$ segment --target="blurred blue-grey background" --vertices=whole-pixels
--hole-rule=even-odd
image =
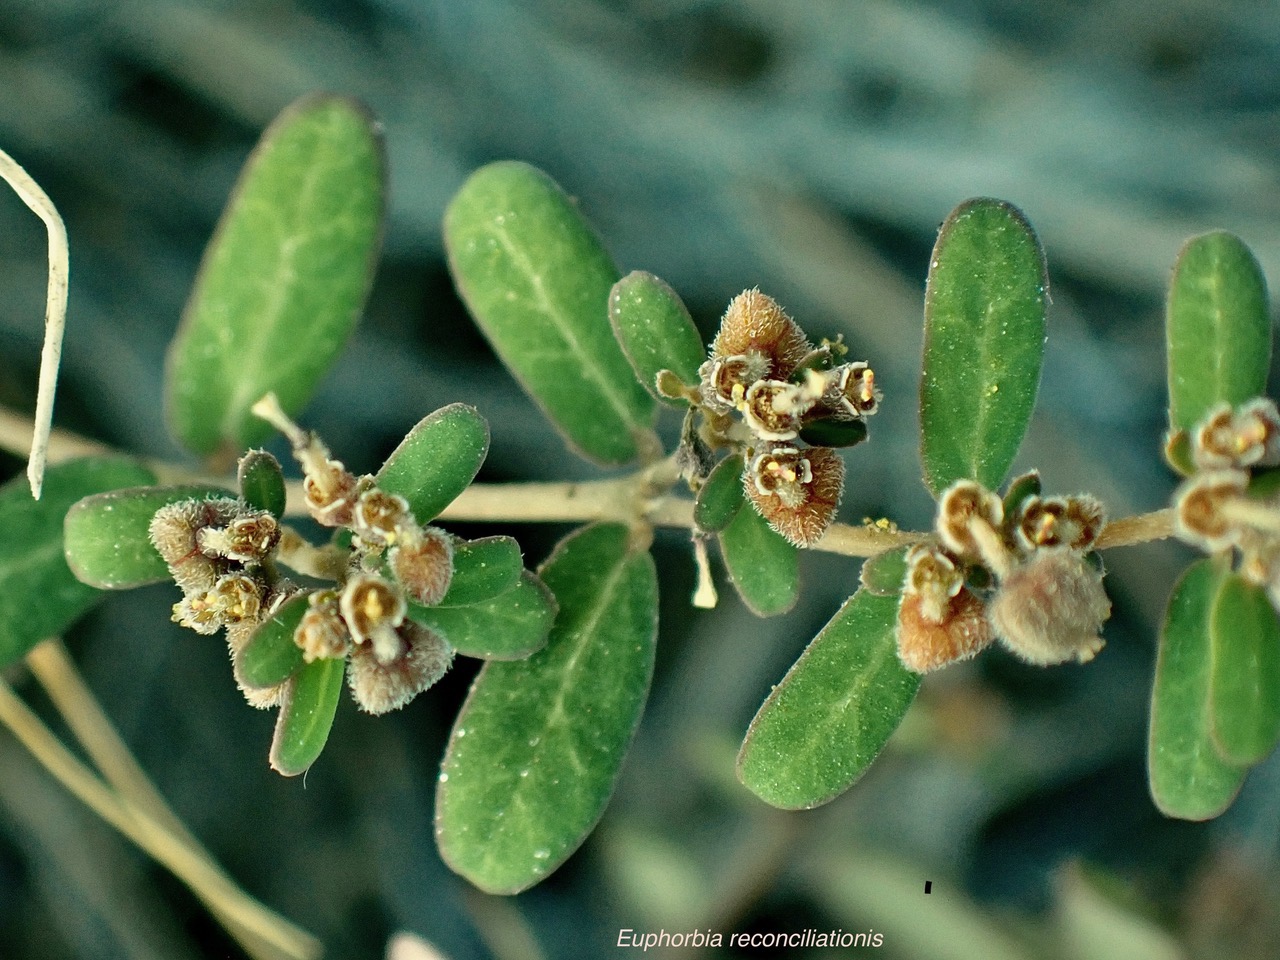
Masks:
[[[182,457],[163,431],[162,357],[221,206],[257,134],[289,101],[318,88],[362,97],[383,121],[391,168],[390,220],[383,260],[360,333],[304,417],[353,468],[370,471],[420,416],[454,399],[475,403],[494,426],[484,481],[598,475],[575,461],[495,360],[457,302],[443,264],[439,226],[444,205],[469,171],[490,159],[517,158],[542,166],[577,198],[624,270],[651,269],[677,288],[708,335],[732,295],[755,284],[782,301],[814,336],[841,334],[876,370],[887,396],[870,443],[851,451],[843,520],[886,515],[908,528],[928,523],[930,502],[919,481],[915,411],[923,282],[936,227],[957,202],[988,194],[1019,204],[1039,231],[1049,257],[1053,301],[1040,407],[1019,462],[1039,467],[1051,492],[1094,491],[1116,516],[1163,506],[1174,483],[1157,455],[1164,425],[1162,297],[1170,266],[1185,237],[1218,226],[1241,234],[1273,278],[1280,275],[1280,11],[1243,0],[1020,2],[1013,0],[546,0],[226,0],[0,0],[0,142],[61,206],[73,244],[71,310],[57,422],[130,451]],[[825,809],[795,815],[769,810],[733,781],[733,753],[756,707],[857,580],[852,561],[806,557],[803,604],[779,620],[755,621],[730,594],[709,614],[687,606],[694,571],[686,542],[665,533],[658,540],[664,615],[654,693],[614,802],[585,848],[544,885],[512,901],[476,894],[439,862],[430,825],[436,765],[474,667],[465,665],[401,713],[374,721],[344,703],[327,753],[305,780],[278,779],[265,766],[272,718],[246,708],[233,686],[221,644],[169,625],[166,587],[115,596],[67,639],[91,684],[178,812],[247,889],[324,939],[331,958],[378,957],[392,931],[414,929],[458,960],[563,960],[617,955],[617,930],[878,930],[896,960],[1273,958],[1280,938],[1280,765],[1255,770],[1235,808],[1211,825],[1173,824],[1155,812],[1145,788],[1145,727],[1156,630],[1170,585],[1190,554],[1163,544],[1108,554],[1114,608],[1106,650],[1088,668],[1027,669],[998,652],[929,680],[905,727],[860,785]],[[0,957],[38,960],[241,956],[183,887],[86,813],[0,732]],[[0,203],[0,404],[31,410],[45,282],[43,226],[7,193]],[[563,529],[515,529],[533,566]],[[808,959],[836,953],[796,949],[705,954]],[[15,669],[11,677],[39,705],[39,692]]]

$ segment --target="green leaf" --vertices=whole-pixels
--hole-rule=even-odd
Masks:
[[[303,652],[294,639],[294,634],[310,606],[308,594],[302,593],[286,601],[271,618],[262,623],[237,655],[237,677],[246,686],[259,689],[273,688],[296,674],[304,664]]]
[[[694,520],[699,530],[710,533],[721,532],[730,524],[745,502],[745,496],[742,485],[743,457],[737,453],[723,458],[710,472],[697,494],[694,506]]]
[[[909,548],[903,547],[884,551],[865,560],[860,572],[860,583],[871,595],[882,597],[897,597],[902,591],[906,576],[906,555]]]
[[[854,446],[867,439],[868,431],[865,421],[834,418],[822,418],[803,424],[799,434],[803,441],[812,446],[823,446],[837,448],[846,448]]]
[[[806,809],[826,803],[850,787],[862,775],[900,723],[917,692],[921,677],[903,667],[897,655],[895,633],[898,597],[879,597],[861,590],[851,597],[816,637],[760,709],[749,728],[738,759],[738,778],[754,793],[771,805],[785,809]]]
[[[1253,585],[1234,572],[1225,577],[1211,613],[1210,632],[1212,646],[1211,731],[1224,760],[1234,764],[1255,764],[1269,755],[1280,739],[1280,623],[1264,589]]]
[[[283,518],[286,508],[287,493],[283,472],[279,462],[273,455],[263,450],[251,450],[239,460],[237,472],[237,485],[242,499],[252,508],[269,512],[278,519]]]
[[[1224,401],[1234,407],[1265,392],[1272,343],[1268,296],[1262,271],[1246,244],[1230,233],[1216,231],[1189,239],[1177,256],[1166,311],[1170,426],[1174,432],[1191,430],[1213,408]]]
[[[1040,474],[1036,469],[1012,479],[1003,499],[1003,513],[1007,520],[1015,516],[1025,501],[1034,496],[1040,496],[1042,489]]]
[[[344,658],[321,658],[304,665],[289,682],[278,716],[269,757],[271,767],[283,776],[294,776],[305,772],[315,761],[323,750],[333,723],[341,691],[346,662]]]
[[[493,599],[517,586],[523,572],[523,559],[519,545],[513,538],[505,536],[493,536],[469,541],[459,541],[454,545],[453,560],[453,571],[447,593],[440,602],[441,606],[455,607],[472,605]]]
[[[770,527],[753,508],[747,507],[739,510],[733,520],[719,535],[720,548],[732,583],[745,604],[756,615],[764,617],[785,613],[794,607],[799,594],[798,549]]]
[[[560,612],[547,647],[525,661],[485,664],[457,720],[442,768],[436,806],[436,833],[443,859],[457,872],[488,893],[515,893],[532,886],[561,864],[583,841],[603,813],[641,714],[652,675],[657,614],[656,572],[650,554],[632,548],[626,527],[610,524],[585,527],[564,540],[539,572],[560,602]]]
[[[322,95],[304,98],[285,110],[264,134],[241,175],[204,258],[168,358],[166,393],[167,416],[173,435],[196,453],[229,457],[270,437],[273,428],[249,412],[252,404],[272,390],[287,413],[296,414],[307,401],[354,329],[371,283],[381,242],[384,207],[385,161],[377,123],[362,106],[347,98]]]
[[[467,606],[446,606],[426,607],[410,602],[408,616],[413,620],[438,632],[461,655],[488,660],[522,660],[544,647],[556,615],[556,601],[541,581],[528,571],[523,571],[513,588],[489,599]]]
[[[659,371],[670,370],[687,386],[699,384],[699,368],[706,358],[707,349],[687,309],[675,291],[661,279],[645,271],[634,271],[614,284],[608,299],[609,318],[615,335],[640,384],[654,397],[674,407],[689,407],[688,401],[662,396],[656,386]]]
[[[68,509],[82,497],[117,487],[152,482],[155,478],[145,467],[130,459],[98,457],[61,463],[47,468],[41,500],[33,500],[26,480],[18,477],[0,487],[0,669],[19,659],[40,640],[60,634],[94,605],[100,593],[77,579],[64,559],[63,522]]]
[[[487,422],[473,406],[454,402],[431,413],[414,426],[385,462],[375,478],[378,486],[384,491],[402,496],[407,500],[416,519],[423,524],[429,523],[468,487],[484,462],[489,446],[489,430]]]
[[[1192,565],[1175,586],[1166,615],[1157,660],[1151,712],[1148,763],[1151,793],[1158,808],[1168,816],[1194,821],[1212,818],[1227,808],[1239,790],[1246,769],[1222,760],[1210,734],[1210,705],[1213,657],[1210,627],[1213,607],[1221,590],[1225,574],[1208,557]]]
[[[608,293],[620,275],[602,245],[571,199],[544,173],[526,164],[501,161],[478,170],[466,182],[445,211],[444,236],[452,273],[462,299],[499,356],[577,452],[602,463],[619,464],[633,461],[648,443],[655,410],[653,398],[639,385],[608,323]]]
[[[206,485],[186,485],[171,487],[132,487],[89,496],[75,503],[66,513],[64,530],[66,562],[77,579],[98,589],[130,589],[171,579],[170,570],[150,541],[149,526],[159,508],[186,500],[231,497],[228,490]]]
[[[922,457],[926,482],[935,496],[959,479],[973,479],[990,489],[997,488],[1008,471],[1027,428],[1036,399],[1044,344],[1048,281],[1044,256],[1036,235],[1020,211],[1003,201],[976,198],[959,205],[944,222],[934,249],[926,288],[924,361],[921,388]]]

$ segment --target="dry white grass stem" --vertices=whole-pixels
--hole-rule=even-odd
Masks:
[[[27,470],[28,479],[34,498],[40,497],[47,458],[57,380],[65,328],[69,277],[69,250],[65,226],[53,203],[26,171],[4,151],[0,149],[0,175],[31,210],[37,214],[45,224],[48,235],[48,278],[44,332],[34,425]]]

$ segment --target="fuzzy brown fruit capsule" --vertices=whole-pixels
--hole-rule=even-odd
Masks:
[[[755,508],[773,529],[797,546],[809,547],[821,538],[833,520],[843,491],[844,463],[833,449],[818,447],[801,451],[793,447],[777,447],[759,454],[750,460],[744,475],[744,489]]]
[[[452,539],[438,528],[428,527],[403,540],[391,549],[388,559],[396,579],[415,600],[427,606],[433,606],[444,598],[451,584],[453,569],[453,552]]]
[[[768,361],[768,368],[758,378],[785,380],[812,348],[802,330],[775,300],[756,289],[749,289],[738,295],[729,304],[711,348],[712,358],[746,355],[764,356]]]
[[[926,673],[955,662],[970,659],[991,644],[993,635],[982,599],[965,587],[949,598],[938,621],[924,607],[924,596],[905,592],[898,612],[897,631],[897,650],[899,658],[906,668],[917,673]]]
[[[1102,585],[1103,574],[1078,551],[1062,548],[1047,548],[1038,551],[1004,577],[989,607],[990,620],[997,636],[1011,652],[1031,664],[1052,665],[1074,660],[1082,663],[1091,660],[1105,643],[1099,633],[1111,610],[1111,604]]]
[[[399,630],[403,644],[403,654],[390,661],[382,661],[369,648],[357,647],[352,651],[347,677],[354,698],[363,711],[373,714],[381,714],[401,708],[421,692],[433,685],[448,671],[455,652],[441,637],[428,629],[410,621],[404,623]]]

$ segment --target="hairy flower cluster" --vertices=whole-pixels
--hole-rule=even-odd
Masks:
[[[1238,570],[1247,581],[1266,589],[1273,605],[1280,611],[1280,483],[1280,472],[1266,469],[1280,466],[1280,414],[1273,400],[1259,397],[1235,409],[1224,403],[1210,412],[1191,434],[1191,453],[1197,472],[1180,486],[1174,496],[1175,532],[1179,538],[1210,553],[1232,552],[1238,559]]]
[[[973,481],[959,481],[946,490],[939,501],[935,542],[917,545],[908,553],[906,578],[898,619],[897,641],[900,660],[911,670],[922,673],[974,656],[996,640],[1026,662],[1042,665],[1089,660],[1102,648],[1101,626],[1110,614],[1110,603],[1102,586],[1102,571],[1089,554],[1105,522],[1102,506],[1090,496],[1044,498],[1030,490],[1038,487],[1038,479],[1028,475],[1010,486],[1023,492],[1007,507],[1000,497]]]
[[[833,519],[843,490],[844,463],[830,446],[808,444],[803,437],[817,423],[850,424],[875,414],[881,398],[872,369],[864,362],[836,363],[845,348],[837,342],[814,347],[791,317],[771,298],[754,289],[739,294],[730,304],[712,344],[709,359],[700,367],[696,401],[705,419],[701,439],[712,448],[727,448],[744,453],[743,489],[756,510],[779,533],[798,546],[808,546],[820,539]]]
[[[369,713],[383,713],[400,707],[441,678],[453,661],[453,650],[442,637],[407,618],[411,602],[432,607],[444,598],[453,576],[453,540],[445,531],[418,523],[404,497],[379,489],[373,476],[353,476],[315,436],[295,426],[275,404],[267,404],[263,415],[286,434],[303,469],[304,506],[317,523],[350,531],[350,550],[333,587],[308,590],[278,576],[274,562],[283,531],[275,517],[232,497],[185,501],[162,508],[151,521],[151,538],[185,596],[174,608],[174,620],[207,635],[225,627],[237,679],[248,701],[256,707],[278,706],[285,697],[291,680],[267,689],[251,686],[239,674],[239,656],[256,633],[287,601],[305,593],[308,605],[292,637],[307,663],[323,658],[347,660],[347,682],[358,705]]]
[[[150,539],[183,592],[183,599],[173,606],[173,620],[202,634],[213,634],[222,628],[248,621],[256,623],[269,603],[271,587],[263,568],[277,545],[281,533],[276,519],[269,512],[252,509],[244,501],[228,497],[183,500],[158,509],[149,526]]]

